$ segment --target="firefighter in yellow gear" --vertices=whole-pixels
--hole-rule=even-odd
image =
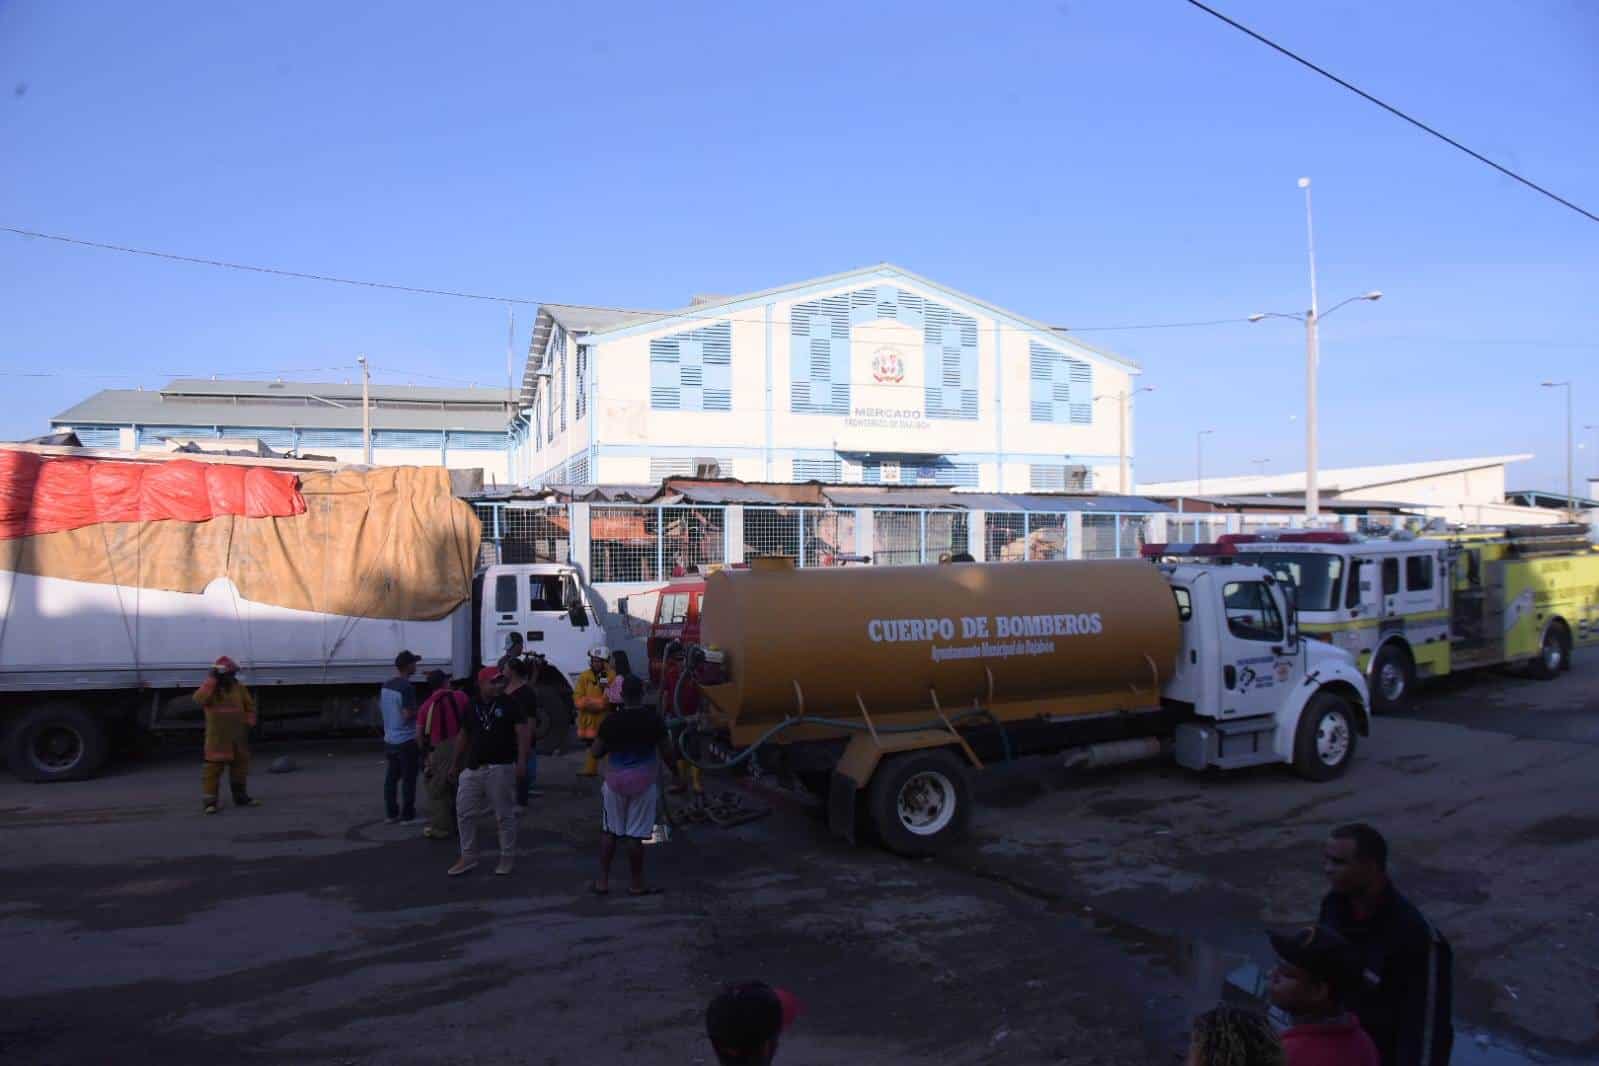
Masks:
[[[597,737],[600,724],[609,709],[606,693],[611,677],[609,666],[610,650],[603,645],[592,648],[589,653],[590,661],[589,669],[580,674],[573,689],[573,701],[577,716],[578,737],[590,746]],[[598,768],[594,755],[590,751],[579,776],[596,776]]]
[[[228,770],[233,801],[236,807],[260,806],[247,792],[247,778],[250,761],[248,730],[257,723],[256,707],[249,691],[237,678],[239,666],[230,657],[222,656],[216,660],[206,679],[193,697],[203,710],[205,722],[203,788],[205,814],[216,814],[219,809],[218,794],[223,769]]]

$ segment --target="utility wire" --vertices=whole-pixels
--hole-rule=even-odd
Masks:
[[[1480,153],[1358,87],[1198,0],[1186,0],[1189,4],[1205,12],[1392,114],[1518,182],[1595,222],[1599,222],[1599,215],[1587,210]]]
[[[140,248],[9,226],[0,226],[0,232],[97,249],[200,265],[299,279],[418,294],[433,295],[500,303],[536,306],[544,304],[576,309],[646,315],[701,317],[716,321],[766,322],[764,315],[711,314],[699,315],[700,308],[688,308],[677,311],[643,311],[639,309],[498,296],[468,292],[372,281],[261,266]],[[1198,327],[1246,322],[1245,317],[1193,322],[1163,323],[1102,327],[1045,326],[1049,330],[1064,334],[1089,332]],[[1000,326],[1006,332],[1035,333],[1033,328]],[[772,325],[790,325],[791,319],[774,316]],[[871,330],[870,325],[855,326],[854,331]]]

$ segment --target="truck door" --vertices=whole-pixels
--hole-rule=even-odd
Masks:
[[[484,663],[493,664],[504,654],[510,643],[511,635],[520,631],[522,614],[521,587],[520,575],[514,572],[491,572],[492,581],[485,590],[483,609],[483,639],[481,653]]]
[[[526,578],[527,598],[522,624],[528,648],[539,652],[561,671],[569,673],[581,670],[591,646],[605,643],[601,630],[596,626],[574,572],[564,570],[529,574]]]
[[[1395,617],[1402,613],[1401,595],[1400,558],[1391,555],[1380,559],[1380,617],[1384,619]]]
[[[1222,587],[1225,627],[1221,634],[1220,707],[1223,718],[1242,718],[1275,713],[1282,701],[1281,687],[1292,677],[1294,658],[1288,651],[1288,632],[1283,613],[1271,586],[1262,578],[1242,578],[1225,582]]]

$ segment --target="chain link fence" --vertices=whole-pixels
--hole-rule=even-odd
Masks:
[[[593,505],[590,510],[590,580],[594,582],[643,582],[678,576],[726,561],[726,512],[722,506],[663,506]]]
[[[568,563],[570,559],[570,520],[568,508],[562,504],[526,507],[497,503],[473,503],[482,526],[482,537],[479,565],[534,563]]]
[[[761,557],[780,556],[793,559],[799,567],[837,566],[840,556],[855,555],[855,511],[808,507],[751,506],[744,507],[743,518],[744,559],[748,560]]]
[[[969,517],[965,511],[947,511],[876,509],[874,513],[872,564],[879,566],[914,565],[939,561],[942,556],[969,551]]]
[[[1069,531],[1066,512],[989,512],[986,517],[985,538],[985,558],[991,561],[1046,561],[1068,558]]]

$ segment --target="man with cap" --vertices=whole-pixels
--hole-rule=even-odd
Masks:
[[[1360,983],[1360,964],[1352,945],[1336,931],[1324,926],[1313,926],[1299,931],[1267,934],[1280,961],[1270,974],[1267,993],[1273,1005],[1287,1014],[1291,1024],[1281,1034],[1287,1066],[1380,1066],[1376,1047],[1355,1016],[1346,1009],[1346,998]]]
[[[426,789],[429,801],[428,822],[422,834],[429,839],[449,839],[456,831],[456,789],[451,777],[460,726],[469,708],[469,699],[465,692],[449,684],[448,674],[441,670],[432,670],[427,677],[429,692],[417,713],[418,739],[424,755]]]
[[[573,688],[573,702],[577,715],[578,737],[590,746],[598,735],[599,727],[609,708],[606,692],[611,679],[609,667],[610,649],[600,644],[589,651],[590,667],[580,674]],[[596,758],[590,750],[579,776],[596,776],[598,771]]]
[[[219,812],[218,792],[223,768],[228,770],[233,801],[236,807],[259,807],[259,801],[250,797],[247,790],[247,778],[250,759],[248,731],[258,722],[252,694],[238,680],[239,665],[225,654],[217,659],[204,681],[193,697],[203,710],[205,722],[203,788],[205,813],[211,815]]]
[[[707,1034],[720,1066],[768,1066],[774,1061],[780,1037],[803,1011],[798,999],[788,990],[775,988],[764,982],[752,981],[728,986],[711,1001],[706,1013]]]
[[[478,866],[477,821],[492,809],[497,824],[500,855],[495,874],[508,875],[513,871],[517,828],[516,784],[519,778],[527,772],[532,726],[515,701],[504,697],[505,681],[498,667],[490,666],[478,671],[478,696],[463,719],[451,774],[458,779],[457,805],[461,853],[457,862],[447,871],[450,876],[462,876]]]
[[[418,703],[415,687],[411,681],[421,657],[408,650],[402,650],[395,658],[396,675],[383,684],[379,694],[379,706],[382,718],[387,768],[384,783],[384,799],[387,823],[412,823],[415,819],[415,792],[420,763],[420,750],[417,740],[416,719]]]

